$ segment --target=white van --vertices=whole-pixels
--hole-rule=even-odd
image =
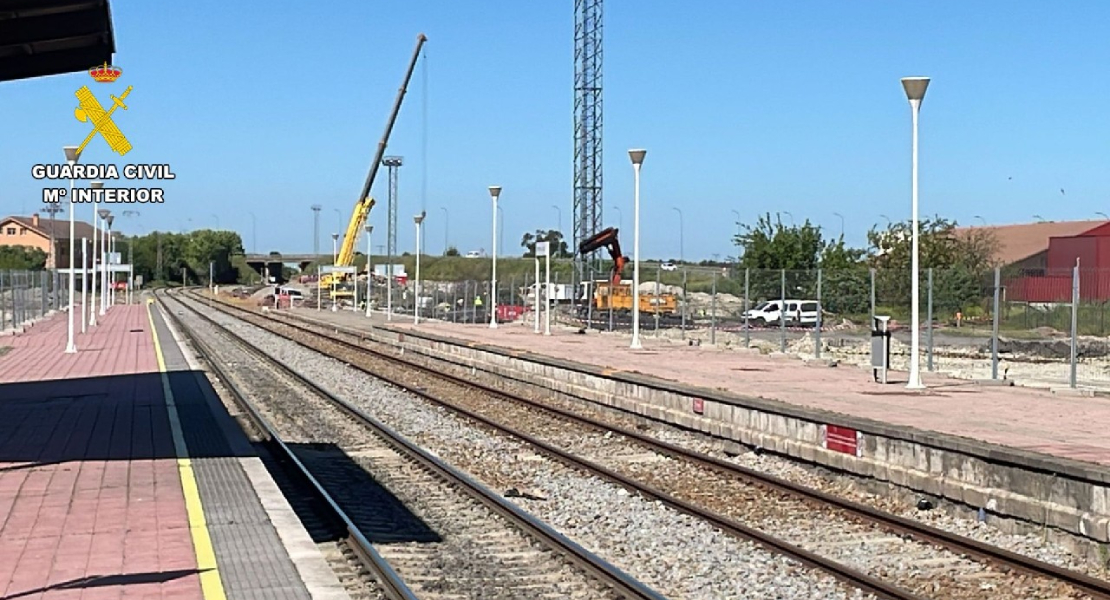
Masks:
[[[813,326],[817,323],[819,304],[816,300],[805,300],[789,299],[787,300],[772,300],[763,302],[743,313],[742,317],[748,319],[751,324],[756,326],[771,325],[781,325],[780,320],[782,316],[782,307],[785,303],[786,311],[786,326]]]

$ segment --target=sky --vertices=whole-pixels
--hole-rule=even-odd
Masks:
[[[1103,25],[1110,20],[1110,2],[1089,0],[1055,3],[1028,0],[796,2],[609,0],[604,13],[604,216],[607,225],[619,226],[626,254],[632,253],[633,171],[626,150],[647,148],[641,179],[641,252],[645,257],[696,260],[735,256],[732,235],[763,213],[780,213],[787,224],[809,219],[835,238],[843,230],[848,243],[863,245],[868,228],[911,215],[911,111],[898,79],[907,76],[932,77],[920,114],[920,212],[968,224],[1093,219],[1110,210],[1110,124],[1103,106],[1110,95],[1110,47]],[[141,213],[117,218],[116,228],[126,233],[220,227],[241,232],[247,251],[312,251],[312,204],[321,204],[320,248],[328,251],[332,232],[343,230],[362,187],[419,32],[429,36],[386,152],[405,157],[399,175],[397,251],[415,250],[413,215],[426,209],[425,251],[438,255],[447,241],[461,251],[492,249],[490,185],[502,185],[503,244],[517,252],[524,232],[558,227],[570,237],[573,184],[573,2],[330,0],[326,2],[112,0],[117,49],[113,63],[125,73],[115,84],[96,84],[86,72],[0,84],[0,214],[27,214],[41,207],[42,187],[67,184],[32,179],[32,164],[63,162],[61,147],[80,143],[91,127],[74,119],[75,90],[87,84],[104,105],[130,85],[134,89],[113,119],[135,148],[122,158],[97,137],[84,152],[82,163],[168,163],[177,179],[163,182],[108,182],[108,186],[162,186],[165,204],[109,207]],[[374,183],[373,245],[385,244],[387,177],[383,167]]]

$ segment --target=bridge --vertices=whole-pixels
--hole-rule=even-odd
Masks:
[[[246,254],[244,257],[247,264],[262,276],[268,270],[271,275],[275,277],[278,283],[284,283],[282,275],[282,266],[288,264],[297,265],[299,269],[303,270],[310,264],[317,261],[331,264],[331,255],[296,254],[283,254],[275,252],[267,254]]]

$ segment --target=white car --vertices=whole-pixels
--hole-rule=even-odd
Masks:
[[[816,324],[819,310],[819,303],[815,300],[803,300],[789,299],[784,301],[780,300],[772,300],[763,302],[743,313],[742,317],[746,318],[754,325],[760,326],[765,325],[780,325],[783,303],[786,307],[786,326],[812,326]]]
[[[677,271],[677,266],[672,262],[665,262],[660,264],[660,268],[664,271]]]

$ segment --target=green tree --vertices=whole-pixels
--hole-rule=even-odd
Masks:
[[[231,231],[217,231],[205,229],[189,232],[185,247],[185,256],[189,265],[194,272],[201,275],[201,279],[206,281],[210,263],[212,264],[214,280],[217,284],[238,282],[238,270],[232,266],[231,259],[232,254],[244,254],[242,242],[238,233]]]
[[[807,220],[801,225],[785,226],[778,214],[774,219],[768,213],[761,216],[755,225],[742,225],[743,231],[734,237],[734,243],[742,250],[738,266],[742,274],[744,269],[748,269],[750,278],[750,294],[753,299],[779,298],[785,281],[786,295],[792,297],[800,296],[811,297],[815,296],[816,272],[826,245],[820,229]]]
[[[27,246],[0,246],[0,269],[23,270],[41,270],[45,268],[47,255],[43,250]]]
[[[556,230],[548,230],[546,231],[537,229],[534,233],[525,233],[522,237],[521,246],[525,249],[524,258],[535,258],[535,250],[536,242],[548,241],[551,249],[551,256],[554,258],[566,258],[571,256],[567,244],[564,240],[563,234]]]
[[[454,246],[450,246],[445,250],[444,255],[449,257],[454,256],[460,256],[459,250]]]

